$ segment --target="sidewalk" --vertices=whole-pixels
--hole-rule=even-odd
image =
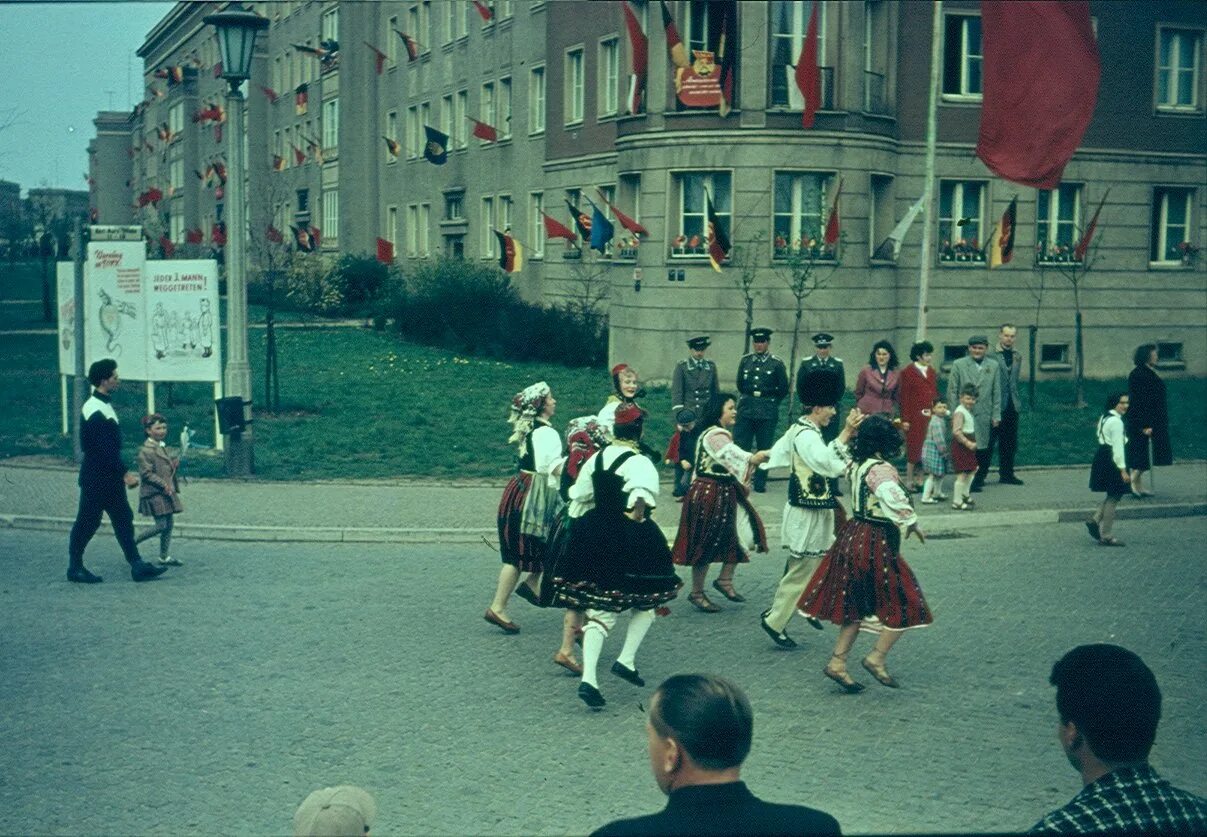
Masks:
[[[186,511],[176,518],[176,536],[209,540],[372,543],[376,542],[496,544],[495,512],[504,483],[412,481],[269,482],[197,479],[189,481],[180,492]],[[1084,520],[1102,498],[1088,491],[1088,467],[1020,470],[1026,486],[1000,486],[992,475],[983,493],[976,495],[977,511],[953,513],[947,503],[918,507],[923,529],[929,536],[953,536],[989,527],[1033,525]],[[79,495],[74,468],[47,465],[45,460],[16,458],[0,463],[0,527],[67,532],[73,521]],[[1145,500],[1124,499],[1119,505],[1119,520],[1207,515],[1207,462],[1188,462],[1157,470],[1156,496]],[[751,494],[775,547],[786,493],[786,480],[772,478],[766,494]],[[676,533],[680,506],[671,500],[671,485],[663,483],[657,519],[670,538]],[[131,505],[137,507],[137,492],[130,492]],[[149,519],[138,518],[135,525],[149,524]]]

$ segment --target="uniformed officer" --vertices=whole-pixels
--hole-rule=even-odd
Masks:
[[[820,332],[813,335],[811,339],[815,346],[815,355],[802,361],[797,373],[796,384],[799,392],[805,375],[810,371],[816,369],[827,370],[837,374],[840,384],[838,396],[840,401],[845,392],[846,381],[843,360],[832,355],[833,336],[828,333]],[[841,426],[841,410],[822,431],[822,437],[827,444],[838,436]],[[835,403],[840,409],[840,404]]]
[[[754,351],[740,359],[737,377],[737,386],[740,396],[737,408],[737,418],[733,433],[735,443],[740,447],[751,452],[769,449],[775,441],[780,402],[789,392],[789,382],[784,362],[769,352],[769,343],[772,330],[768,328],[753,328],[750,333]],[[765,492],[766,471],[760,469],[754,474],[753,487],[756,492]]]
[[[703,415],[705,408],[719,388],[716,364],[704,356],[711,339],[707,336],[697,336],[686,341],[690,351],[689,357],[677,363],[672,376],[672,401],[671,414],[673,418],[682,409],[686,408],[691,410],[698,416]]]

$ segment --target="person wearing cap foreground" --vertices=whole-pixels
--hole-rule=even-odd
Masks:
[[[831,490],[830,478],[838,477],[851,462],[847,444],[864,416],[857,408],[850,412],[839,435],[827,445],[822,438],[821,429],[831,423],[836,413],[836,399],[841,397],[843,386],[834,373],[826,370],[813,370],[798,378],[798,397],[806,413],[776,442],[764,467],[789,467],[788,496],[782,517],[781,544],[790,553],[770,608],[762,614],[761,627],[779,647],[791,648],[797,645],[784,631],[804,590],[826,551],[833,544],[835,531],[845,517]],[[808,621],[815,629],[822,630],[822,623],[811,616]]]
[[[731,393],[717,393],[698,425],[703,428],[697,445],[693,468],[695,475],[684,501],[673,552],[675,565],[692,567],[692,589],[687,600],[699,610],[712,613],[722,610],[704,594],[703,587],[710,563],[722,563],[722,569],[712,586],[731,601],[746,601],[734,588],[733,579],[737,564],[749,562],[749,548],[767,553],[767,541],[762,521],[746,495],[752,474],[768,457],[767,451],[746,452],[735,443],[731,431],[736,418],[735,399]]]
[[[987,357],[988,339],[986,335],[972,335],[968,341],[967,355],[953,362],[947,380],[945,397],[953,416],[960,401],[960,395],[965,385],[972,384],[977,387],[978,397],[975,407],[971,410],[975,424],[976,455],[978,463],[978,469],[972,481],[971,492],[981,492],[990,464],[990,454],[989,441],[992,429],[1000,424],[1002,413],[1002,395],[1000,374],[997,361]]]
[[[1079,772],[1085,787],[1066,805],[1048,814],[1032,827],[1031,834],[1103,833],[1145,835],[1207,834],[1207,800],[1178,788],[1161,778],[1148,763],[1161,715],[1161,693],[1154,674],[1135,653],[1111,644],[1088,644],[1074,648],[1053,665],[1049,681],[1056,689],[1056,705],[1060,717],[1056,735],[1069,763]]]
[[[582,679],[577,694],[594,711],[606,705],[597,680],[597,666],[604,642],[622,611],[632,611],[624,645],[610,672],[636,686],[644,686],[634,658],[655,617],[654,609],[676,597],[679,584],[664,535],[650,516],[657,504],[659,481],[656,466],[638,450],[646,413],[635,405],[626,404],[614,411],[613,441],[585,462],[569,492],[571,525],[565,553],[558,559],[552,583],[556,605],[584,610]]]
[[[363,837],[369,833],[376,816],[376,806],[373,798],[367,791],[355,786],[343,785],[316,790],[309,794],[296,811],[293,820],[293,834],[297,837]]]
[[[684,674],[671,677],[659,686],[650,701],[646,729],[650,766],[657,785],[669,797],[665,809],[655,814],[611,822],[593,833],[599,837],[627,837],[631,835],[840,835],[839,823],[826,812],[803,806],[765,802],[754,795],[740,777],[742,763],[750,752],[753,735],[753,713],[749,700],[739,687],[723,678],[699,674]]]
[[[775,439],[781,401],[790,392],[786,367],[781,360],[769,352],[769,342],[773,331],[768,328],[753,328],[750,333],[754,351],[742,357],[737,373],[737,388],[741,398],[737,403],[737,419],[733,429],[733,439],[740,448],[752,452],[769,448]],[[753,489],[757,492],[765,492],[767,471],[756,471],[753,478]]]

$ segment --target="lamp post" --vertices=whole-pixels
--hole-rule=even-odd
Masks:
[[[226,107],[230,123],[227,148],[228,166],[226,226],[227,232],[225,259],[227,283],[227,358],[224,383],[226,396],[240,398],[243,406],[244,427],[231,430],[226,448],[226,467],[228,475],[246,476],[254,472],[254,451],[250,417],[252,395],[248,357],[246,263],[247,223],[245,207],[244,98],[239,86],[251,76],[251,64],[257,34],[269,26],[269,20],[235,4],[222,11],[205,17],[204,22],[216,28],[224,79],[229,83]]]

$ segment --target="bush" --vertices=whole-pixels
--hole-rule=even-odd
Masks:
[[[401,280],[396,270],[370,257],[346,255],[333,265],[318,256],[297,256],[289,259],[275,272],[275,293],[269,293],[270,277],[267,270],[255,277],[249,285],[249,301],[266,305],[271,297],[275,308],[307,312],[324,316],[368,317],[378,309],[381,301],[392,298]]]
[[[534,305],[523,301],[511,285],[509,277],[496,268],[457,260],[439,260],[421,266],[384,300],[376,315],[376,319],[392,318],[400,334],[412,340],[468,354],[514,360],[552,361],[570,366],[600,366],[606,362],[607,318],[595,313],[579,314],[563,308]]]

